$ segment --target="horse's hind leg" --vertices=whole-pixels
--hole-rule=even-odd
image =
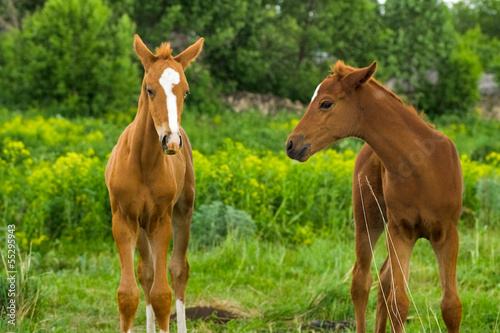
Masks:
[[[137,231],[134,226],[134,223],[128,221],[116,213],[113,217],[112,230],[119,254],[121,265],[121,278],[119,287],[117,293],[118,306],[121,320],[121,332],[125,333],[131,330],[133,319],[139,303],[140,292],[135,279],[134,266],[133,262],[134,258],[135,245],[137,240]]]
[[[141,258],[139,263],[137,269],[138,278],[144,292],[146,301],[147,330],[147,333],[155,333],[155,321],[154,312],[151,304],[150,293],[151,289],[154,279],[154,267],[153,258],[149,241],[148,240],[144,229],[140,229],[137,243],[137,247]]]
[[[387,247],[389,255],[389,259],[391,279],[391,291],[388,300],[389,313],[391,324],[391,332],[396,333],[403,332],[409,309],[410,303],[406,290],[409,277],[410,260],[416,240],[412,237],[408,237],[400,227],[393,224],[389,220],[387,231]]]
[[[194,196],[194,188],[190,192],[185,191],[174,208],[172,223],[173,227],[173,253],[168,266],[175,298],[176,304],[178,333],[186,333],[185,310],[185,293],[189,276],[189,264],[186,255],[189,242],[191,217],[193,212]]]
[[[441,304],[441,310],[444,323],[445,322],[448,332],[459,332],[462,314],[462,305],[458,294],[456,270],[458,253],[459,241],[458,231],[456,226],[452,225],[442,239],[435,241],[431,238],[431,243],[437,259],[442,288],[443,298]]]
[[[390,294],[391,282],[391,274],[389,261],[389,257],[387,257],[380,269],[379,282],[377,301],[376,315],[375,326],[374,332],[378,333],[382,333],[386,332],[387,323],[388,315],[388,298]]]

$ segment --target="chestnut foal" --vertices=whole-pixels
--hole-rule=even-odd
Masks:
[[[195,184],[191,146],[186,134],[180,125],[184,99],[189,90],[184,71],[188,64],[196,58],[202,49],[203,37],[174,58],[169,44],[163,43],[153,55],[136,34],[133,46],[142,63],[145,71],[137,114],[133,122],[124,130],[112,152],[106,168],[105,177],[110,196],[112,215],[112,231],[119,253],[121,265],[121,278],[118,290],[118,305],[121,321],[121,332],[130,332],[139,301],[140,294],[134,271],[134,254],[136,246],[141,257],[137,269],[138,277],[145,295],[147,307],[147,333],[155,332],[155,314],[161,332],[168,332],[172,295],[167,278],[167,256],[170,240],[173,234],[173,254],[168,266],[176,301],[178,332],[186,332],[185,315],[185,294],[189,273],[189,266],[186,258],[195,193]]]
[[[372,278],[370,267],[373,255],[373,248],[383,231],[387,229],[387,242],[388,256],[381,268],[375,328],[374,332],[385,332],[389,316],[392,332],[403,332],[410,303],[405,291],[408,285],[410,259],[416,240],[423,237],[429,240],[437,259],[443,295],[441,306],[442,316],[449,332],[458,332],[462,314],[461,302],[458,295],[456,271],[459,241],[457,226],[462,204],[462,173],[458,153],[451,140],[424,122],[413,109],[406,106],[398,97],[372,78],[376,68],[375,62],[367,68],[355,69],[338,62],[334,67],[334,74],[327,77],[317,88],[306,113],[287,139],[286,149],[289,157],[304,162],[312,155],[335,141],[347,137],[357,137],[366,141],[357,158],[354,171],[353,202],[355,225],[355,246],[356,258],[351,289],[351,297],[355,308],[357,333],[365,332],[365,315]]]

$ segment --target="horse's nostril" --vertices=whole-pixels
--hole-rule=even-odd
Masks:
[[[165,147],[167,146],[167,135],[165,135],[162,137],[161,144],[164,148]]]
[[[288,150],[286,151],[290,151],[292,150],[294,145],[292,140],[290,140],[287,144],[286,149]]]
[[[179,135],[180,142],[179,145],[179,149],[182,148],[183,142],[182,137],[183,136]]]

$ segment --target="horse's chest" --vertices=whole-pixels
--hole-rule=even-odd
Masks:
[[[110,192],[118,205],[121,212],[125,215],[137,220],[142,221],[155,220],[161,218],[170,213],[182,190],[185,173],[185,169],[180,166],[167,165],[157,167],[147,171],[137,166],[131,166],[123,165],[119,170],[120,177],[114,177],[110,185]]]

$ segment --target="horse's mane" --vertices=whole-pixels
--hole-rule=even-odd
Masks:
[[[160,46],[155,49],[156,54],[155,54],[158,59],[167,59],[172,58],[172,50],[170,46],[170,43],[162,43]]]
[[[404,103],[395,93],[388,89],[382,84],[374,78],[372,77],[369,82],[376,86],[378,88],[386,92],[390,96],[395,99],[399,102],[407,109],[411,112],[417,114],[420,118],[426,122],[426,124],[433,128],[436,126],[425,121],[425,111],[421,111],[419,114],[412,105],[409,106]],[[331,71],[341,79],[347,75],[355,71],[355,68],[347,65],[345,65],[343,61],[339,60],[332,68]]]

